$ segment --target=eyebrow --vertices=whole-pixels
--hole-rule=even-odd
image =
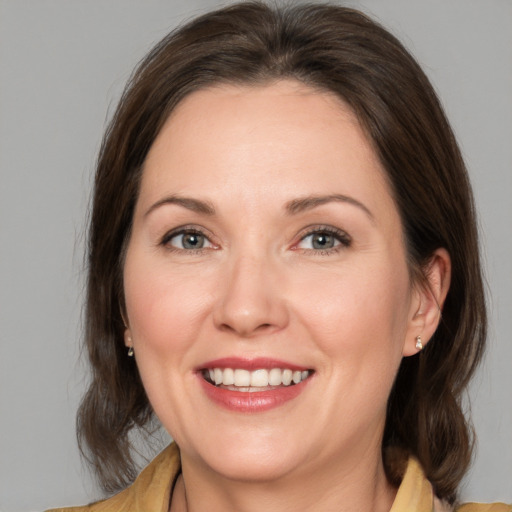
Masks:
[[[366,215],[373,221],[375,220],[374,216],[370,210],[361,202],[352,197],[341,194],[330,194],[332,195],[318,196],[308,196],[292,200],[287,203],[285,207],[288,214],[293,215],[304,212],[325,204],[332,202],[338,202],[347,203],[355,206],[365,212]]]
[[[289,215],[295,215],[312,209],[331,202],[338,202],[347,203],[357,207],[366,213],[367,216],[373,221],[374,217],[371,211],[361,202],[352,197],[340,194],[333,194],[324,196],[308,196],[292,200],[285,204],[285,209]],[[148,209],[144,215],[145,218],[152,212],[163,205],[174,204],[204,215],[213,216],[216,212],[214,206],[209,202],[187,197],[172,195],[159,200]]]
[[[194,212],[210,216],[215,215],[215,210],[212,204],[208,202],[192,198],[175,195],[171,195],[160,200],[155,203],[145,212],[144,217],[147,217],[151,212],[164,205],[173,204],[178,205]]]

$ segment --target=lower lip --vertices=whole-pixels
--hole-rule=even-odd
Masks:
[[[244,413],[250,413],[263,412],[280,406],[297,397],[305,388],[310,378],[297,384],[259,392],[242,392],[230,390],[218,387],[208,382],[200,375],[198,375],[204,390],[209,399],[226,409],[233,411]]]

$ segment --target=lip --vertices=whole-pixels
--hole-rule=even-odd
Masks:
[[[309,378],[295,385],[277,388],[259,392],[244,392],[234,391],[218,387],[208,382],[198,374],[198,378],[205,393],[210,400],[226,409],[236,412],[245,413],[252,413],[263,412],[280,406],[286,403],[300,395],[307,385],[310,379]]]
[[[208,398],[216,404],[230,411],[242,413],[255,413],[267,411],[283,405],[297,397],[303,392],[310,381],[311,377],[297,384],[270,389],[264,391],[248,392],[235,391],[215,386],[202,377],[202,370],[213,368],[234,368],[252,371],[259,369],[285,368],[295,371],[301,371],[311,369],[306,367],[279,360],[268,358],[247,359],[230,357],[213,360],[205,363],[196,369],[196,374],[202,388]]]

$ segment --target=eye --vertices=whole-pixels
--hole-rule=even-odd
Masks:
[[[179,250],[183,250],[187,251],[192,250],[197,250],[214,247],[205,234],[197,230],[189,229],[185,229],[180,231],[171,233],[166,236],[162,242],[162,244]]]
[[[349,236],[343,231],[333,228],[315,228],[300,239],[299,243],[296,246],[297,249],[317,251],[325,251],[336,250],[342,246],[346,247],[350,246],[351,240]]]

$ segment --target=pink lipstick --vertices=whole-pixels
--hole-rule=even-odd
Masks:
[[[267,358],[248,359],[238,358],[225,358],[207,362],[196,369],[203,389],[210,400],[223,407],[233,411],[246,413],[251,412],[262,412],[279,406],[297,397],[306,387],[313,373],[311,369],[284,361]]]

